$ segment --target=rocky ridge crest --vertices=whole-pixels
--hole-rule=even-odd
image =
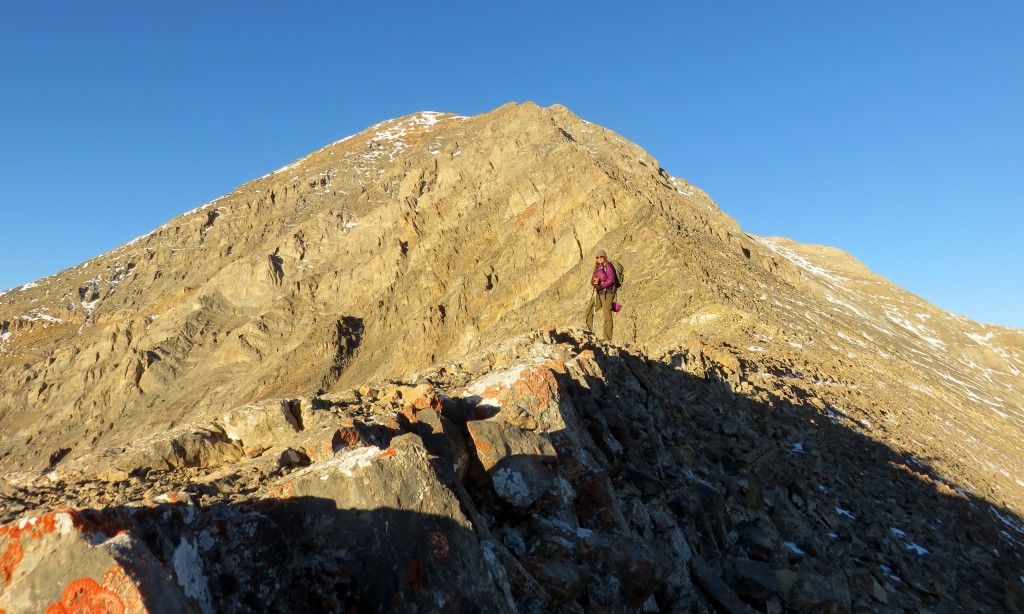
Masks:
[[[738,472],[783,488],[803,524],[769,518],[780,535],[822,536],[812,528],[833,499],[817,499],[813,489],[836,486],[796,463],[780,475],[793,476],[785,485],[738,460],[744,446],[760,440],[770,458],[814,459],[819,470],[844,466],[836,453],[823,462],[813,445],[764,431],[787,411],[807,412],[814,427],[845,434],[843,451],[885,459],[859,475],[835,471],[857,497],[893,499],[885,509],[894,519],[920,509],[887,488],[923,495],[934,490],[939,505],[966,501],[966,520],[941,517],[931,525],[940,534],[963,524],[969,531],[967,550],[924,549],[964,557],[951,578],[931,565],[893,576],[918,575],[916,594],[884,583],[868,563],[887,550],[881,523],[842,569],[848,584],[856,573],[871,573],[875,609],[892,603],[1018,603],[1013,583],[970,591],[972,574],[1018,569],[1022,485],[1011,469],[1020,465],[1024,333],[955,318],[874,275],[848,254],[744,233],[703,192],[661,169],[645,151],[561,107],[507,106],[474,118],[425,113],[383,123],[248,184],[86,264],[0,295],[0,453],[8,515],[58,503],[86,506],[97,478],[137,494],[118,503],[129,534],[146,533],[135,509],[195,510],[194,497],[208,495],[226,513],[258,514],[270,479],[328,463],[376,467],[391,438],[423,433],[406,425],[379,424],[374,436],[339,430],[327,443],[295,441],[296,433],[310,435],[304,412],[331,408],[358,388],[455,364],[478,380],[502,366],[500,358],[473,365],[469,358],[542,328],[580,320],[592,253],[600,244],[628,268],[627,309],[617,320],[616,338],[631,344],[626,364],[657,364],[692,377],[700,391],[685,390],[687,411],[669,402],[662,414],[692,416],[708,428],[699,433],[645,425],[644,437],[662,442],[652,462],[633,461],[626,478],[604,467],[609,480],[621,479],[603,499],[623,498],[644,476],[670,481],[662,465],[690,468],[703,462],[703,474],[680,470],[692,489],[703,479],[721,498]],[[425,459],[459,460],[458,448],[512,424],[529,435],[501,444],[546,468],[530,485],[507,480],[486,496],[444,473],[423,478],[441,504],[454,491],[460,512],[443,508],[483,545],[505,521],[467,515],[492,499],[593,531],[578,516],[590,489],[568,479],[551,426],[525,414],[451,419],[451,449],[426,446]],[[704,530],[677,524],[692,551],[687,580],[654,574],[640,606],[694,605],[737,597],[764,610],[795,606],[791,593],[741,591],[744,567],[760,560],[748,547],[723,556],[736,542],[724,532],[713,548],[696,546]],[[503,590],[505,603],[528,609],[522,586],[543,585],[544,607],[605,604],[614,610],[636,596],[591,594],[592,580],[627,562],[557,574],[583,578],[582,588],[556,589],[534,568],[522,575],[503,558],[505,573],[526,583]],[[598,414],[605,423],[664,402],[676,381],[647,374],[646,396]],[[630,427],[608,439],[590,432],[593,417],[561,429],[579,439],[587,433],[612,467]],[[499,463],[522,470],[523,461],[467,453],[463,472],[510,476]],[[192,492],[193,507],[152,502],[153,491],[189,492],[201,475],[217,485]],[[817,553],[829,553],[841,532],[815,545],[806,569],[826,579]],[[675,514],[730,517],[735,510],[675,505]],[[345,510],[352,502],[337,492],[307,495]],[[656,535],[612,523],[610,533],[628,540]],[[874,468],[893,465],[928,487],[911,489],[905,480]],[[535,508],[558,490],[570,511]],[[146,542],[160,570],[173,551]],[[589,343],[572,333],[562,360]],[[555,560],[587,558],[591,550],[551,553]],[[745,417],[725,420],[717,395]],[[764,560],[774,574],[801,561]],[[863,477],[881,471],[884,494]],[[457,416],[467,396],[448,391]],[[204,609],[204,600],[186,591],[184,599]],[[455,385],[443,378],[430,380],[437,390]]]

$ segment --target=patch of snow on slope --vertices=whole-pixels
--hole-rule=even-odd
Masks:
[[[856,517],[849,511],[839,507],[835,507],[836,515],[848,517],[850,519],[855,521]]]
[[[20,317],[21,321],[32,322],[40,321],[49,324],[61,323],[64,320],[48,315],[43,309],[36,309]]]
[[[937,349],[945,350],[946,346],[945,342],[933,336],[936,333],[922,325],[916,324],[899,313],[891,310],[886,310],[885,314],[888,319],[903,328],[915,334],[929,344]]]
[[[847,280],[834,274],[830,271],[814,263],[792,250],[770,240],[762,238],[761,241],[774,252],[786,259],[800,268],[820,277],[843,287]]]
[[[189,211],[182,215],[186,216],[203,211],[207,209],[219,201],[225,198],[228,195],[222,195],[217,198],[212,200]],[[166,224],[160,227],[163,228]]]
[[[844,307],[851,310],[855,314],[866,321],[871,319],[861,311],[852,305],[846,302],[840,300],[834,297],[830,294],[826,294],[825,297],[828,302]]]

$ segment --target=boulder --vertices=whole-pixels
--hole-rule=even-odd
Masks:
[[[296,412],[297,404],[289,400],[271,399],[236,408],[223,415],[219,420],[224,431],[231,440],[239,441],[247,447],[270,447],[302,430],[302,425]]]
[[[759,561],[735,557],[725,557],[723,567],[726,573],[726,579],[729,585],[738,595],[752,597],[762,601],[779,594],[781,590],[780,583],[775,571],[769,564]]]
[[[107,612],[156,613],[197,612],[196,602],[186,596],[189,589],[172,582],[170,568],[157,560],[144,543],[128,531],[121,529],[111,536],[90,526],[75,512],[55,512],[21,519],[0,527],[0,608],[2,612]]]
[[[518,507],[528,507],[549,489],[557,476],[557,454],[552,444],[543,435],[510,424],[486,421],[469,421],[467,427],[475,455],[489,476],[495,492],[508,503]]]
[[[205,425],[189,424],[167,432],[158,433],[142,439],[116,452],[111,464],[116,469],[129,473],[152,470],[163,471],[186,467],[213,467],[242,458],[244,449],[236,442],[232,441],[218,425],[212,424]],[[102,471],[105,463],[100,461],[95,468]]]

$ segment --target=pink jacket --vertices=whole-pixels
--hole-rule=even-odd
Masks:
[[[592,277],[591,284],[593,285],[593,280],[598,279],[601,285],[593,287],[605,290],[612,288],[616,282],[616,277],[614,269],[610,262],[605,262],[605,264],[596,266]]]

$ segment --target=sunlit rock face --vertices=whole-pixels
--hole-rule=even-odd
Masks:
[[[944,312],[875,275],[843,251],[746,234],[699,189],[670,174],[640,148],[564,109],[526,103],[470,118],[427,112],[381,123],[243,186],[106,255],[0,296],[0,493],[6,525],[0,531],[0,607],[12,612],[111,596],[154,612],[156,596],[201,611],[360,607],[411,611],[454,606],[510,611],[728,608],[737,601],[759,609],[1020,608],[1023,484],[1018,475],[1024,401],[1024,332],[983,325]],[[581,331],[595,252],[601,247],[625,272],[612,345]],[[316,538],[317,527],[349,524],[377,536]],[[222,561],[256,561],[265,556],[288,564],[234,568],[234,576],[215,571]],[[286,592],[267,580],[270,567],[299,583]],[[46,574],[49,592],[28,594],[35,574]],[[388,552],[379,571],[360,562]],[[72,570],[61,557],[96,561]],[[334,580],[311,584],[326,569]],[[118,578],[140,577],[129,590]]]

